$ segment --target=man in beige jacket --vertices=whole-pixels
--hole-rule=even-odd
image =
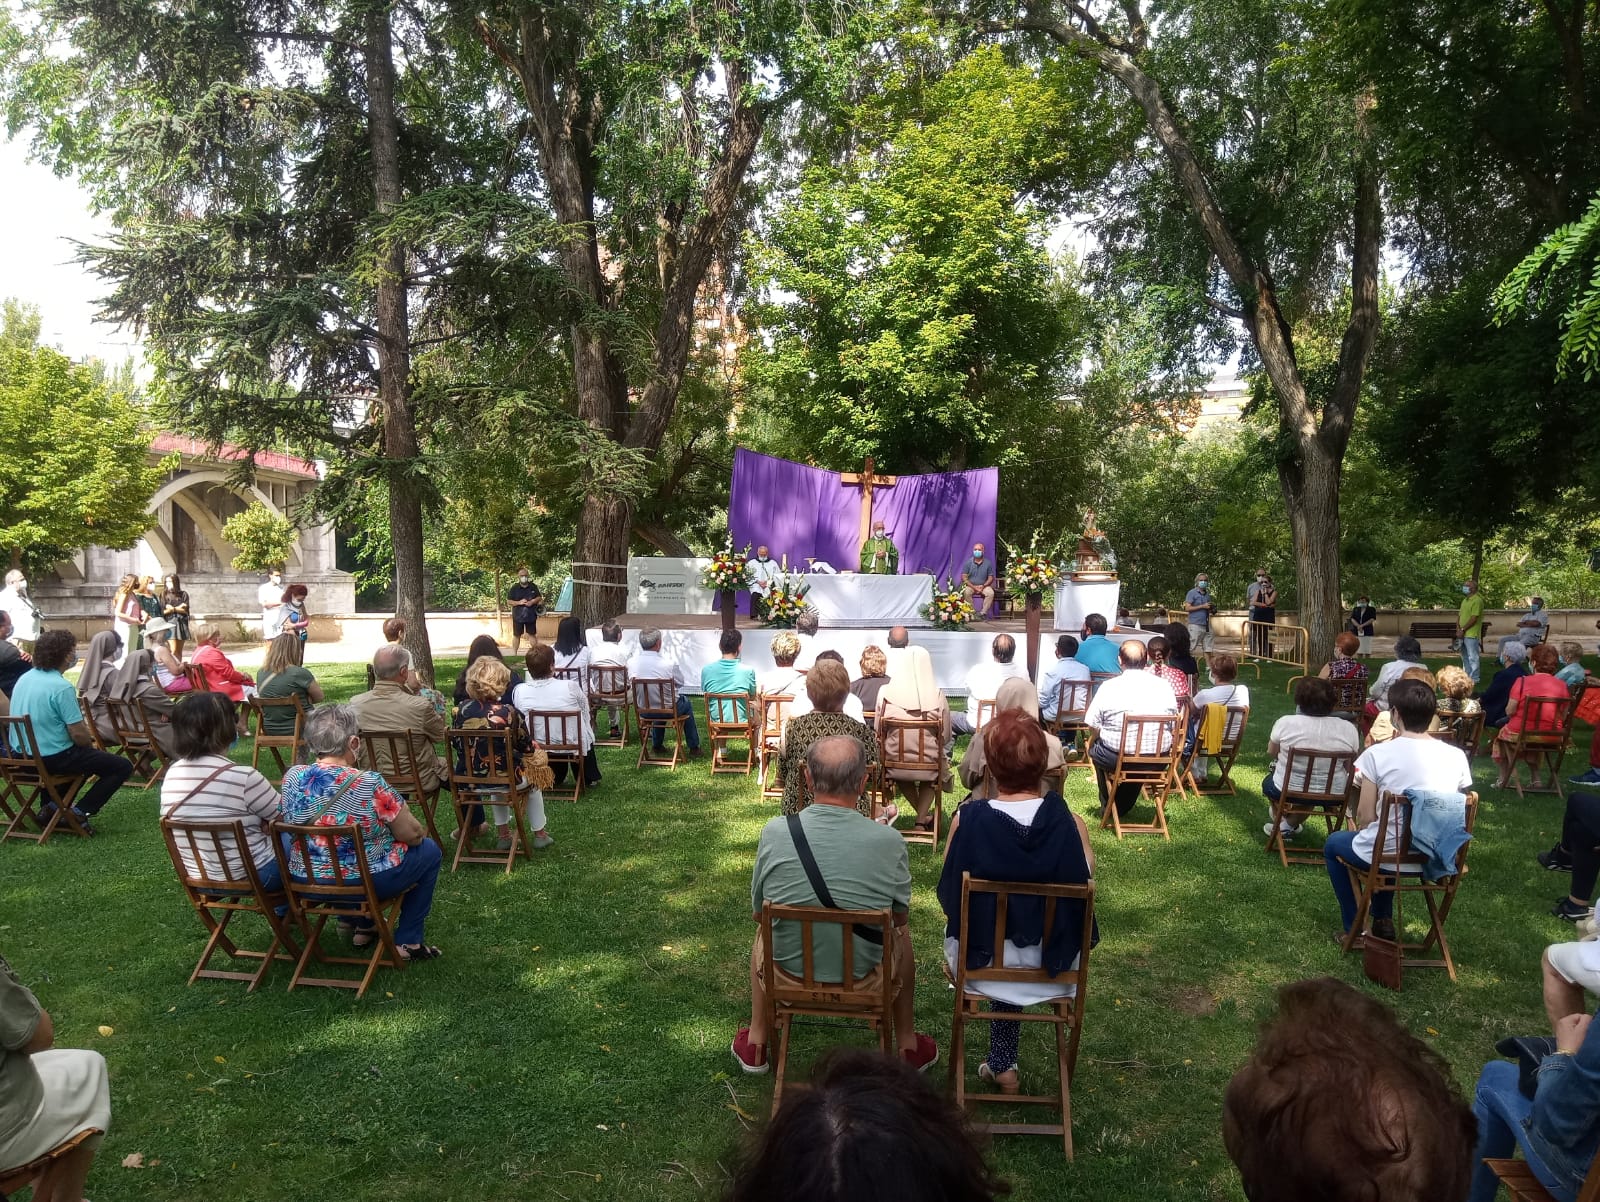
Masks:
[[[431,702],[417,693],[418,682],[411,668],[411,653],[399,644],[390,644],[378,650],[373,659],[374,688],[355,696],[349,701],[356,711],[362,733],[407,732],[423,788],[430,792],[437,790],[446,774],[445,760],[435,753],[434,745],[444,738],[447,722]],[[378,749],[378,770],[391,780],[395,769],[381,744]]]

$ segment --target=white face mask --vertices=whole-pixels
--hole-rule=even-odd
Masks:
[[[529,582],[530,577],[525,574],[519,575],[519,582],[525,584]]]

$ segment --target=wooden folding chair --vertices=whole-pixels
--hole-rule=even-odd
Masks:
[[[1576,706],[1575,698],[1526,697],[1520,698],[1516,718],[1521,718],[1521,728],[1514,732],[1511,739],[1501,739],[1499,745],[1510,762],[1509,778],[1520,799],[1527,793],[1552,793],[1563,798],[1560,773],[1561,765],[1571,741],[1573,716]],[[1542,765],[1548,773],[1548,784],[1536,788],[1530,784],[1525,789],[1518,768],[1526,758],[1532,774]]]
[[[1485,1158],[1484,1162],[1496,1175],[1512,1202],[1555,1202],[1554,1197],[1538,1179],[1525,1160]],[[1592,1161],[1575,1202],[1600,1202],[1600,1155]]]
[[[1479,753],[1481,740],[1484,727],[1485,713],[1480,709],[1471,713],[1438,713],[1437,718],[1440,728],[1432,733],[1435,738],[1458,747],[1466,754],[1470,763]]]
[[[711,773],[748,775],[755,766],[756,750],[756,702],[744,693],[707,693],[704,698],[706,707],[711,754]],[[731,744],[743,744],[743,755],[730,751]]]
[[[1465,869],[1470,842],[1464,843],[1456,855],[1455,873],[1436,881],[1426,880],[1423,870],[1429,858],[1413,848],[1411,829],[1411,805],[1403,795],[1385,792],[1380,794],[1375,845],[1369,867],[1364,871],[1345,865],[1357,894],[1357,912],[1341,947],[1347,954],[1363,932],[1373,899],[1379,893],[1394,893],[1393,921],[1400,946],[1402,968],[1444,968],[1453,983],[1458,978],[1444,928]],[[1406,942],[1401,904],[1407,894],[1421,894],[1428,910],[1429,930],[1422,942]],[[1466,794],[1465,829],[1471,835],[1479,802],[1476,792]],[[1391,816],[1398,809],[1401,813],[1401,835],[1393,851],[1388,850]],[[1426,954],[1436,946],[1439,953],[1433,958]]]
[[[529,739],[544,749],[552,767],[559,763],[570,766],[572,781],[570,786],[553,786],[543,792],[547,799],[564,799],[574,803],[581,799],[585,786],[585,755],[582,743],[583,714],[576,710],[545,711],[532,709],[524,715]]]
[[[380,773],[396,793],[422,810],[430,837],[442,847],[444,843],[439,831],[436,814],[442,781],[431,788],[425,788],[415,742],[415,733],[408,731],[361,731],[362,763],[369,770]],[[433,755],[431,744],[424,754]]]
[[[938,846],[942,819],[942,778],[945,767],[943,723],[938,719],[900,719],[884,717],[879,720],[878,740],[885,801],[891,799],[896,792],[906,793],[909,802],[908,786],[925,782],[910,780],[900,781],[893,775],[896,771],[919,772],[933,771],[933,783],[938,796],[932,812],[933,822],[931,831],[920,831],[913,828],[901,830],[906,842]],[[889,755],[890,738],[898,733],[897,754]],[[914,817],[914,806],[908,806],[910,816]]]
[[[80,710],[90,735],[94,748],[101,751],[114,752],[119,745],[115,740],[115,733],[109,742],[94,719],[92,702],[79,690],[76,695]]]
[[[626,745],[629,731],[631,700],[626,666],[592,665],[589,670],[588,697],[596,734],[595,745],[622,747]],[[621,712],[617,738],[599,738],[598,714],[601,709],[615,707]]]
[[[1196,760],[1201,758],[1200,741],[1197,736],[1193,747],[1183,762],[1179,780],[1200,795],[1236,795],[1236,789],[1231,779],[1231,770],[1239,755],[1250,712],[1249,706],[1227,706],[1222,744],[1217,754],[1207,759],[1219,767],[1219,777],[1215,785],[1209,782],[1209,762],[1206,778],[1197,780],[1193,771]]]
[[[981,698],[975,700],[972,718],[975,733],[994,718],[997,701],[993,698]]]
[[[6,820],[0,843],[11,838],[44,844],[62,824],[81,837],[88,837],[88,832],[72,807],[87,778],[54,773],[45,766],[34,735],[31,717],[23,715],[0,718],[0,816]],[[47,817],[44,812],[47,802],[56,807]]]
[[[1165,809],[1170,792],[1178,786],[1178,760],[1183,749],[1179,731],[1181,715],[1124,715],[1117,760],[1111,771],[1108,783],[1108,802],[1101,816],[1101,829],[1113,829],[1119,840],[1126,834],[1159,834],[1163,839],[1170,840]],[[1155,818],[1149,823],[1124,822],[1115,803],[1117,786],[1136,784],[1155,804]]]
[[[302,950],[292,936],[287,916],[280,918],[276,909],[289,905],[283,889],[268,892],[251,857],[242,819],[229,822],[189,822],[169,817],[162,818],[160,826],[180,884],[210,936],[188,981],[190,986],[199,978],[249,981],[248,993],[256,989],[276,959],[295,963]],[[266,951],[241,948],[229,934],[229,925],[238,914],[258,913],[268,924],[272,937]],[[235,959],[260,962],[253,972],[223,970],[207,967],[218,950]]]
[[[1091,701],[1093,695],[1102,684],[1116,677],[1119,673],[1091,672],[1090,676],[1091,694]]]
[[[556,667],[552,669],[552,679],[569,681],[577,685],[582,692],[585,688],[585,682],[583,678],[584,669],[574,666]]]
[[[452,863],[452,873],[463,864],[488,864],[500,866],[509,875],[519,855],[532,861],[532,839],[526,824],[527,789],[522,785],[517,749],[524,742],[520,714],[508,728],[451,728],[447,732],[449,784],[457,817],[456,848]],[[472,808],[499,804],[510,808],[510,847],[505,850],[478,850],[472,846]]]
[[[1290,747],[1285,765],[1284,782],[1279,800],[1272,803],[1272,834],[1268,836],[1265,850],[1270,855],[1276,850],[1284,867],[1294,864],[1325,865],[1323,850],[1290,847],[1280,833],[1284,823],[1299,827],[1314,817],[1323,818],[1329,835],[1343,829],[1353,798],[1355,752]]]
[[[779,776],[779,755],[783,731],[788,718],[788,711],[794,700],[793,696],[785,693],[771,695],[759,694],[757,700],[759,723],[757,754],[757,773],[762,797],[782,798],[783,783]]]
[[[1335,696],[1332,713],[1355,723],[1364,736],[1370,724],[1366,716],[1368,680],[1364,677],[1346,677],[1342,678],[1329,678],[1329,682],[1333,687]]]
[[[974,1123],[975,1128],[994,1134],[1060,1135],[1068,1162],[1073,1159],[1070,1083],[1075,1068],[1087,992],[1088,968],[1094,928],[1094,883],[1078,884],[1007,883],[976,879],[964,871],[959,922],[959,943],[953,976],[946,962],[946,973],[956,990],[948,1071],[957,1107],[1032,1105],[1058,1108],[1059,1123]],[[966,1024],[1000,1020],[1053,1025],[1057,1052],[1058,1088],[1055,1094],[967,1093],[964,1053]],[[1043,906],[1043,946],[1048,946],[1057,921],[1066,921],[1066,903],[1082,902],[1080,952],[1075,966],[1052,977],[1042,968],[1009,967],[1004,963],[1007,917],[1011,906],[1022,898],[1021,904]],[[985,1008],[986,998],[971,986],[983,982],[1044,985],[1062,990],[1059,996],[1037,1004],[1048,1008],[1043,1012],[995,1012]],[[975,894],[995,896],[994,961],[979,970],[966,967],[970,928],[970,897]]]
[[[667,678],[639,678],[631,681],[632,698],[641,741],[640,752],[636,767],[651,765],[675,769],[683,755],[686,717],[677,713],[677,686],[675,681]],[[670,733],[672,744],[670,756],[655,750],[651,744],[656,732]]]
[[[0,1197],[11,1195],[32,1184],[37,1194],[42,1179],[54,1165],[76,1150],[87,1141],[104,1135],[104,1128],[85,1128],[44,1154],[23,1165],[7,1170],[0,1170]]]
[[[388,899],[377,898],[359,826],[353,823],[341,826],[300,825],[278,822],[271,829],[291,914],[305,942],[287,988],[291,992],[300,985],[354,990],[358,998],[364,995],[379,967],[404,968],[407,962],[400,957],[392,932],[404,897],[411,886]],[[373,939],[370,955],[328,955],[320,944],[328,919],[371,919]],[[310,977],[305,974],[313,958],[321,965],[351,965],[365,968],[359,979],[340,977]],[[325,846],[334,880],[310,879],[312,844]],[[355,867],[353,871],[340,863],[337,850],[339,840],[349,840],[354,848]],[[290,867],[296,857],[305,865],[309,879],[302,881],[291,876]]]
[[[128,782],[136,789],[151,789],[161,780],[169,764],[169,758],[156,737],[150,714],[140,702],[108,697],[107,708],[123,756],[133,764],[133,771]]]
[[[1094,687],[1091,681],[1062,680],[1057,684],[1055,717],[1048,722],[1047,729],[1061,740],[1067,769],[1088,766],[1086,743],[1089,728],[1084,720]]]
[[[770,1036],[776,1040],[775,1082],[772,1113],[776,1114],[781,1102],[788,1061],[790,1036],[794,1021],[798,1016],[865,1020],[885,1055],[893,1051],[893,1004],[898,991],[898,979],[894,970],[895,940],[891,910],[860,911],[780,905],[764,901],[759,928],[763,946],[763,984],[766,996]],[[813,930],[818,925],[837,927],[842,949],[842,982],[822,981],[816,974],[816,946],[820,932]],[[774,922],[798,923],[802,956],[801,973],[797,976],[777,967],[774,949]],[[883,954],[879,963],[863,975],[856,976],[855,930],[865,928],[879,933]]]
[[[255,718],[256,730],[251,760],[252,767],[259,771],[262,752],[269,749],[277,766],[277,780],[273,783],[280,783],[288,767],[300,761],[304,749],[303,728],[306,711],[299,694],[293,694],[280,698],[266,698],[256,695],[249,699],[250,709]],[[267,731],[266,711],[293,709],[293,731],[289,734],[274,734]],[[283,751],[288,751],[288,761],[284,759]]]

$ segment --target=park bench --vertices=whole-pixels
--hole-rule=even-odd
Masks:
[[[1443,639],[1454,645],[1456,638],[1456,623],[1452,621],[1415,621],[1410,623],[1408,632],[1411,637],[1419,640],[1430,639]],[[1482,625],[1482,641],[1487,641],[1490,624],[1485,621]]]

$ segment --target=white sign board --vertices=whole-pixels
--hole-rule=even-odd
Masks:
[[[631,613],[672,614],[712,614],[715,593],[701,586],[701,573],[712,561],[704,558],[651,557],[630,557],[627,573],[628,598],[627,611]]]

